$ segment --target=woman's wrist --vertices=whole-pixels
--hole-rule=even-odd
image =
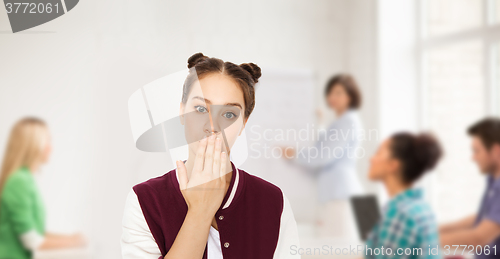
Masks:
[[[191,217],[195,219],[200,222],[208,222],[210,225],[212,221],[212,219],[215,215],[216,214],[212,215],[211,214],[206,212],[208,211],[204,209],[195,208],[197,207],[191,207],[193,208],[188,208],[188,212],[187,213],[186,218]]]

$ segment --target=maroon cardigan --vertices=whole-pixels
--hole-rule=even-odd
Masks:
[[[232,162],[232,176],[230,185],[222,203],[215,215],[218,227],[222,252],[225,259],[272,259],[278,242],[281,216],[283,209],[283,194],[278,187],[258,177],[251,175],[240,169],[236,170]],[[184,221],[188,207],[181,193],[175,169],[161,176],[149,180],[132,187],[137,196],[143,213],[150,230],[164,258],[171,247]],[[229,197],[235,181],[237,171],[239,174],[239,181],[234,198],[226,209],[222,209]],[[202,258],[207,259],[207,245]]]

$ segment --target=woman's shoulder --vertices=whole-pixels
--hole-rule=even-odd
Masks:
[[[413,222],[415,224],[427,224],[434,221],[434,215],[430,205],[426,201],[417,199],[409,199],[399,205],[397,208],[394,208],[397,215],[393,218],[403,219],[409,222]]]
[[[136,184],[132,189],[137,193],[138,191],[149,190],[157,191],[158,190],[162,190],[169,187],[173,179],[175,179],[176,175],[176,171],[177,170],[173,169],[172,170],[160,176],[152,178],[143,182]]]
[[[267,193],[276,195],[281,196],[283,195],[282,190],[276,185],[258,176],[249,173],[242,169],[238,168],[238,169],[244,178],[245,176],[245,181],[247,186],[251,186],[251,190],[253,190],[259,192],[265,192]]]
[[[430,204],[424,200],[419,200],[414,202],[408,203],[408,204],[405,210],[407,214],[411,216],[412,218],[419,219],[423,217],[431,217],[434,215],[432,210]]]
[[[349,127],[347,128],[354,127],[360,127],[361,125],[361,120],[359,116],[358,111],[353,109],[351,109],[343,113],[339,118],[335,120],[331,123],[331,127]]]
[[[22,168],[13,172],[7,179],[5,183],[5,187],[3,188],[19,188],[26,187],[33,183],[33,179],[31,173]]]
[[[359,113],[358,111],[354,109],[351,109],[345,112],[345,116],[341,117],[346,121],[355,123],[359,123],[361,122],[360,118]]]
[[[22,197],[26,198],[30,197],[36,190],[36,189],[33,177],[30,172],[26,172],[21,170],[17,170],[8,177],[2,189],[1,198],[3,200],[17,200]]]

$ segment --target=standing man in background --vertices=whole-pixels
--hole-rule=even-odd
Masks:
[[[487,174],[487,187],[484,194],[478,214],[470,216],[455,223],[445,225],[440,227],[441,245],[446,252],[447,250],[445,246],[449,246],[451,256],[456,248],[452,245],[468,245],[464,252],[466,253],[470,250],[469,246],[474,246],[473,251],[482,252],[476,254],[476,258],[499,258],[500,240],[500,119],[496,118],[486,118],[473,125],[468,129],[468,133],[472,138],[472,144],[473,158],[482,173]]]

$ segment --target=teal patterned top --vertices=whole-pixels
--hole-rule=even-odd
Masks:
[[[422,189],[407,189],[390,200],[384,209],[380,220],[374,227],[368,236],[366,244],[365,258],[372,258],[381,259],[383,258],[434,259],[442,258],[439,254],[439,240],[437,224],[433,213],[430,207],[423,199]]]

